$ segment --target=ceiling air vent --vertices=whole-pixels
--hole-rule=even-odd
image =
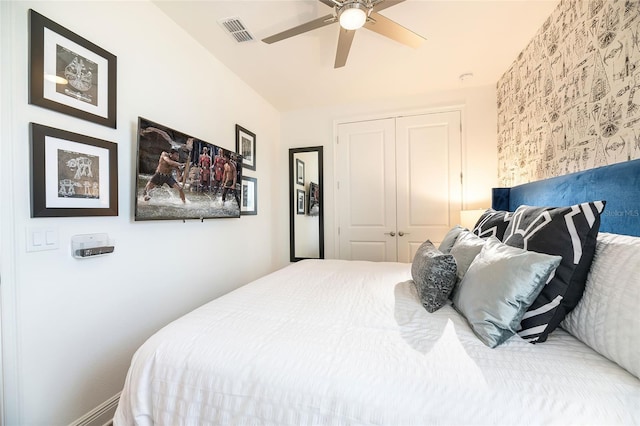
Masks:
[[[255,39],[253,37],[238,17],[232,17],[230,18],[225,18],[218,21],[218,22],[238,43],[251,41]]]

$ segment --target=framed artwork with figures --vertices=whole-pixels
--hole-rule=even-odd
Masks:
[[[242,210],[241,196],[243,192],[242,157],[237,153],[162,124],[140,117],[138,121],[138,145],[134,219],[138,221],[149,220],[239,218]]]
[[[53,21],[30,9],[29,13],[30,29],[30,70],[29,103],[110,127],[116,128],[116,76],[117,60],[116,56]]]
[[[31,197],[32,217],[113,216],[118,216],[118,193],[117,144],[108,141],[34,123],[30,123],[31,154]]]

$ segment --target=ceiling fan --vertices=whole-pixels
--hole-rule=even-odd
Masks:
[[[402,2],[406,0],[317,0],[333,9],[333,13],[318,18],[263,39],[262,41],[269,44],[338,22],[340,23],[340,30],[334,68],[339,68],[345,65],[356,30],[362,27],[414,48],[418,46],[426,39],[378,13],[382,10]]]

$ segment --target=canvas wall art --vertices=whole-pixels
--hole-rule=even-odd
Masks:
[[[242,158],[239,154],[144,118],[140,117],[138,121],[138,145],[135,214],[135,220],[238,218],[241,213]]]

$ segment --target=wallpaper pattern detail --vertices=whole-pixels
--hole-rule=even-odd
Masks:
[[[557,8],[497,84],[498,114],[498,176],[500,186],[510,186],[633,159],[640,158],[640,0],[562,0]]]

